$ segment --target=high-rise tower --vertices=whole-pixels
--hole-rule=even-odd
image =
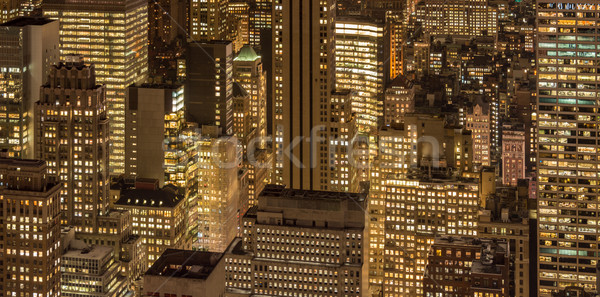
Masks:
[[[45,0],[42,6],[44,16],[60,20],[60,33],[61,59],[64,60],[69,55],[83,55],[86,63],[94,63],[96,70],[97,83],[105,85],[107,104],[107,112],[110,123],[110,169],[111,175],[119,175],[124,173],[125,163],[125,108],[126,88],[133,83],[144,82],[147,76],[148,44],[148,2],[144,0],[80,0],[76,1],[66,0]]]
[[[53,67],[47,83],[40,89],[40,99],[35,106],[35,149],[37,157],[48,162],[48,174],[63,183],[61,207],[64,223],[74,226],[77,232],[92,233],[97,232],[97,217],[108,212],[109,183],[108,162],[108,121],[106,113],[104,88],[96,83],[94,66],[85,66],[79,57],[71,56],[66,62]]]
[[[25,160],[7,159],[1,158],[0,163],[0,219],[2,223],[0,230],[0,245],[4,251],[0,254],[0,291],[3,296],[41,296],[56,297],[60,296],[60,224],[60,185],[48,181],[46,162],[38,160]]]
[[[554,1],[540,0],[537,4],[537,30],[538,111],[537,115],[538,135],[538,197],[539,277],[538,290],[543,297],[572,285],[580,286],[589,291],[596,291],[596,274],[599,249],[598,244],[598,176],[600,172],[598,165],[600,146],[598,139],[598,102],[599,88],[596,81],[600,77],[597,72],[598,54],[596,49],[599,45],[597,23],[599,15],[597,4],[583,1]]]
[[[273,91],[273,131],[275,143],[275,182],[297,189],[322,189],[332,177],[324,175],[331,164],[325,160],[328,155],[328,137],[335,133],[335,128],[328,126],[333,115],[331,93],[334,86],[334,35],[335,1],[329,0],[325,1],[321,0],[293,1],[275,0],[273,12]]]
[[[3,47],[0,51],[0,118],[4,119],[0,123],[0,148],[8,149],[8,157],[33,158],[33,121],[32,117],[34,103],[39,100],[39,88],[44,82],[48,75],[52,65],[59,61],[59,22],[44,18],[36,18],[22,17],[0,25],[0,43]]]

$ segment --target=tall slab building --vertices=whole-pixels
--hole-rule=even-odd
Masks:
[[[0,148],[7,149],[9,157],[33,158],[33,121],[32,116],[34,103],[39,100],[39,88],[44,82],[48,75],[52,65],[59,61],[59,22],[44,18],[36,18],[22,17],[0,25],[0,71],[0,130]]]
[[[61,296],[60,287],[60,254],[61,250],[60,225],[60,184],[50,182],[46,173],[47,169],[45,162],[40,160],[23,160],[1,158],[0,163],[0,219],[2,223],[0,230],[0,246],[3,251],[0,255],[0,295],[5,296],[41,296],[56,297]]]
[[[273,86],[273,120],[275,177],[274,182],[298,189],[333,190],[336,182],[330,186],[330,182],[337,178],[332,177],[336,161],[329,154],[329,137],[336,138],[347,131],[349,127],[334,127],[332,123],[335,116],[350,114],[336,109],[335,105],[344,100],[332,95],[334,84],[334,45],[335,1],[327,0],[292,1],[274,0],[273,5],[273,70],[272,74]],[[345,190],[343,186],[334,190]]]
[[[186,120],[201,125],[215,125],[219,127],[222,134],[229,135],[233,134],[233,117],[232,113],[233,97],[233,61],[234,55],[232,41],[213,40],[208,42],[198,43],[189,43],[187,49],[185,92],[185,97]]]
[[[199,41],[222,40],[226,39],[227,33],[227,12],[229,0],[191,0],[189,8],[189,34],[193,40]]]
[[[384,24],[373,19],[365,17],[352,16],[354,17],[338,17],[335,24],[335,57],[336,63],[335,67],[336,87],[342,89],[350,89],[355,91],[352,104],[352,110],[357,116],[357,124],[360,131],[376,132],[378,125],[378,120],[383,117],[384,87],[387,76],[385,72],[384,43]]]
[[[598,176],[600,172],[598,165],[600,146],[598,139],[598,102],[599,88],[596,81],[600,77],[597,72],[599,39],[598,30],[599,8],[597,2],[581,1],[554,1],[540,0],[537,4],[537,20],[538,110],[537,118],[538,132],[538,227],[539,277],[538,290],[541,296],[546,296],[572,285],[583,287],[587,291],[596,292],[596,273],[599,253],[598,242],[599,237],[598,216]]]
[[[125,110],[126,88],[133,83],[144,82],[147,76],[148,44],[148,2],[143,0],[110,0],[106,1],[92,0],[46,0],[42,6],[44,16],[60,20],[60,31],[61,59],[73,54],[83,55],[86,63],[93,63],[96,68],[97,83],[105,85],[108,110],[108,117],[110,121],[110,169],[111,175],[118,175],[124,173],[125,163]]]
[[[104,87],[96,84],[94,66],[87,66],[81,62],[80,57],[69,57],[66,62],[53,67],[47,83],[40,88],[40,99],[35,106],[35,131],[36,155],[39,159],[46,160],[48,165],[48,174],[63,183],[61,207],[64,223],[75,227],[76,232],[97,233],[99,228],[97,218],[107,213],[109,202],[108,141],[108,121],[106,113]]]
[[[6,22],[18,17],[23,16],[30,16],[33,11],[41,5],[41,0],[0,0],[0,23]]]

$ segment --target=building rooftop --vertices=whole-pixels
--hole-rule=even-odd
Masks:
[[[491,247],[490,249],[495,251],[502,252],[506,251],[507,245],[505,241],[501,240],[500,241],[486,238],[461,237],[443,236],[437,236],[434,240],[434,245],[442,245],[465,246],[474,246]]]
[[[154,190],[144,189],[125,189],[121,190],[119,201],[115,202],[115,205],[128,206],[161,207],[175,207],[183,200],[183,196],[174,191],[170,188],[165,188]]]
[[[222,253],[217,253],[201,251],[197,251],[174,249],[167,249],[153,265],[146,271],[145,275],[149,275],[170,277],[196,279],[206,279],[218,264],[223,255]]]
[[[30,159],[22,159],[4,158],[0,158],[0,165],[8,166],[21,167],[45,167],[46,163],[44,160]]]
[[[128,87],[132,88],[136,88],[155,89],[177,89],[183,86],[181,84],[167,83],[144,83],[138,84],[140,83],[136,84],[133,84]]]
[[[112,253],[113,249],[112,247],[104,246],[93,246],[91,247],[86,247],[82,249],[73,249],[66,252],[62,257],[65,258],[77,258],[95,260],[103,259],[103,258]]]
[[[405,76],[401,74],[400,74],[390,82],[388,88],[396,88],[409,89],[413,87],[414,86],[414,82],[410,80]]]
[[[56,20],[53,20],[48,18],[32,17],[19,17],[13,20],[0,24],[0,26],[11,27],[22,27],[31,25],[36,26],[44,25],[52,22]]]
[[[282,197],[305,200],[319,200],[317,199],[326,200],[341,200],[352,199],[358,201],[365,201],[365,195],[358,193],[339,192],[327,191],[301,190],[297,189],[288,189],[283,186],[270,184],[265,186],[263,192],[261,192],[260,196]]]
[[[250,45],[246,44],[242,48],[237,56],[234,60],[235,61],[256,61],[256,60],[261,58]]]
[[[373,25],[380,25],[382,24],[381,20],[365,15],[344,15],[342,16],[337,16],[336,19],[336,24],[349,23],[359,23]]]

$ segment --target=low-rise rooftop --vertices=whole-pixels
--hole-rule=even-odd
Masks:
[[[162,276],[179,278],[202,279],[206,279],[218,264],[223,255],[222,253],[217,253],[202,251],[198,251],[174,249],[167,249],[153,265],[147,270],[146,275]]]

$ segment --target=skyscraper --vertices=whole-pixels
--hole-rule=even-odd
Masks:
[[[62,0],[46,0],[42,6],[44,16],[60,20],[60,32],[61,60],[70,54],[83,55],[86,63],[92,63],[96,66],[97,83],[105,85],[107,112],[110,123],[110,169],[111,175],[119,175],[124,173],[125,159],[125,106],[126,88],[130,85],[137,82],[144,82],[147,76],[148,44],[148,2],[144,0],[84,0],[80,1]]]
[[[502,137],[502,180],[505,185],[517,186],[518,180],[525,178],[525,162],[526,164],[525,153],[526,146],[525,137],[525,132],[522,126],[506,124],[503,126]]]
[[[3,296],[41,296],[56,297],[60,296],[60,224],[60,184],[52,183],[48,181],[47,169],[44,161],[30,160],[0,159],[0,177],[2,185],[0,192],[0,216],[2,223],[0,242],[3,252],[0,256],[0,288]]]
[[[596,82],[599,76],[594,66],[598,64],[596,46],[600,44],[597,39],[597,24],[598,16],[597,3],[578,1],[553,1],[541,0],[537,2],[538,28],[537,54],[538,84],[537,88],[538,98],[537,118],[538,132],[538,188],[539,290],[541,297],[573,285],[579,286],[589,291],[595,291],[599,248],[598,205],[598,151],[600,147],[598,143],[598,86]]]
[[[2,47],[0,51],[0,97],[1,101],[0,108],[0,137],[0,148],[7,149],[10,157],[32,158],[34,154],[33,149],[33,121],[32,117],[34,103],[40,99],[39,87],[46,81],[52,65],[59,62],[59,29],[58,22],[43,18],[32,18],[22,17],[0,25],[0,43]]]
[[[231,135],[233,132],[232,128],[233,122],[232,108],[233,102],[233,44],[229,41],[223,41],[217,40],[203,43],[190,43],[187,50],[186,71],[185,94],[186,120],[189,122],[194,122],[200,125],[215,125],[221,128],[221,134]]]
[[[179,137],[184,127],[184,89],[182,85],[156,84],[140,84],[130,86],[127,91],[126,108],[126,163],[125,172],[126,176],[135,176],[158,179],[161,187],[165,182],[165,139],[169,137]]]
[[[264,33],[271,29],[272,15],[272,8],[273,0],[254,0],[250,1],[249,14],[249,22],[248,26],[249,32],[249,41],[250,45],[255,46],[261,45],[261,39],[266,38],[271,38],[268,36],[264,36]]]
[[[444,235],[477,236],[477,226],[479,203],[479,186],[478,182],[459,180],[447,177],[430,179],[426,178],[412,178],[392,177],[388,176],[380,190],[386,193],[385,203],[390,206],[385,208],[385,232],[384,263],[383,296],[423,296],[424,282],[429,246],[434,242],[435,236]]]
[[[266,73],[263,69],[262,57],[258,55],[250,45],[245,45],[233,62],[235,83],[234,84],[234,91],[238,90],[241,95],[235,98],[234,109],[234,134],[240,141],[244,149],[244,158],[243,165],[248,171],[248,181],[249,185],[248,189],[249,201],[250,206],[253,205],[255,200],[265,185],[265,181],[270,173],[271,167],[259,165],[272,157],[272,151],[266,147],[267,123],[267,112]]]
[[[383,106],[384,88],[387,76],[385,72],[384,62],[384,24],[369,18],[361,17],[337,17],[335,25],[335,68],[336,88],[353,90],[352,111],[357,115],[356,122],[360,131],[375,132],[378,127],[379,121],[383,116]]]
[[[466,128],[472,132],[473,140],[473,162],[479,166],[491,166],[490,139],[491,132],[490,125],[490,104],[481,100],[477,100],[469,110],[466,116]]]
[[[40,6],[42,0],[0,0],[0,23],[4,23],[13,19],[20,16],[30,16],[33,11]]]
[[[61,206],[66,224],[73,225],[77,232],[93,233],[97,232],[97,217],[108,212],[109,183],[108,160],[108,122],[106,111],[104,87],[96,84],[94,65],[87,66],[76,56],[68,56],[66,62],[53,67],[47,83],[40,88],[40,99],[35,106],[35,132],[36,156],[48,162],[48,174],[64,184],[62,189]]]
[[[149,50],[158,50],[163,48],[170,44],[175,39],[178,34],[184,34],[185,24],[187,20],[186,15],[186,9],[187,1],[181,0],[148,0],[148,10],[149,30],[148,38],[151,45]]]
[[[228,3],[227,14],[227,28],[228,26],[227,40],[232,40],[234,45],[234,50],[237,54],[243,46],[249,43],[249,3],[246,1],[231,1]]]
[[[424,15],[423,26],[423,30],[427,33],[435,35],[470,36],[496,36],[498,28],[498,7],[489,4],[490,0],[427,0],[418,3],[416,9],[424,11],[416,13]]]
[[[266,137],[267,122],[266,105],[266,73],[263,69],[262,58],[254,50],[250,45],[245,45],[233,61],[233,72],[235,83],[244,93],[248,94],[248,112],[249,130],[254,130],[254,137]],[[264,143],[257,144],[264,149]]]
[[[221,40],[225,40],[227,35],[227,12],[229,0],[191,0],[190,3],[189,13],[190,15],[189,34],[193,40],[200,41]]]
[[[250,209],[243,217],[243,236],[233,253],[226,253],[225,284],[227,289],[250,295],[289,296],[289,294],[321,296],[367,296],[367,265],[363,261],[367,247],[365,243],[366,198],[361,194],[357,194],[323,191],[313,191],[286,189],[282,186],[268,185],[259,197],[257,206]]]
[[[218,138],[206,133],[198,142],[198,220],[199,224],[198,233],[198,242],[201,249],[217,252],[222,252],[238,233],[238,214],[239,197],[241,193],[238,177],[239,166],[241,165],[241,153],[238,149],[236,137],[224,137]]]
[[[334,37],[335,1],[327,0],[291,1],[275,0],[273,12],[273,96],[273,125],[275,160],[275,182],[293,188],[322,190],[331,179],[326,173],[329,169],[328,151],[329,137],[335,135],[335,128],[328,126],[336,111],[332,110],[331,93],[334,87]]]

